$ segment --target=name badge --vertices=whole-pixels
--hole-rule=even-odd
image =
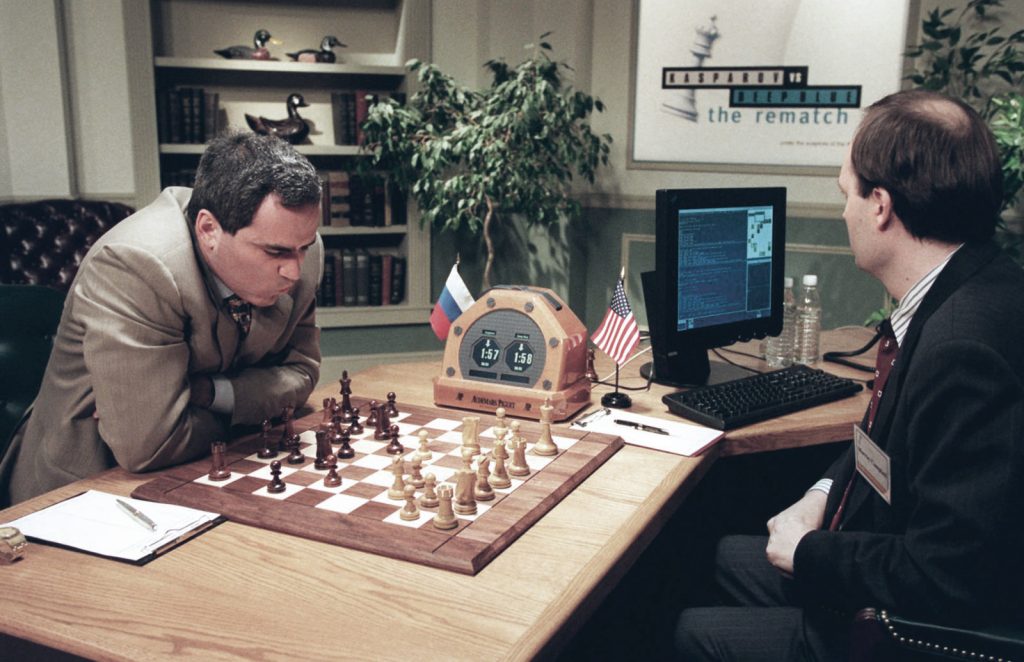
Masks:
[[[857,425],[853,426],[856,468],[860,474],[886,502],[891,505],[890,457]]]

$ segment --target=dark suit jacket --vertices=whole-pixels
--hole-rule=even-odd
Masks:
[[[989,622],[1024,610],[1024,442],[1024,272],[992,244],[963,245],[941,273],[914,316],[879,407],[871,437],[891,458],[892,505],[887,504],[858,474],[839,532],[813,531],[797,547],[794,566],[796,584],[810,602],[852,611],[865,606],[887,607],[907,616],[966,625]],[[823,521],[830,522],[854,466],[852,446],[826,474],[834,480]]]

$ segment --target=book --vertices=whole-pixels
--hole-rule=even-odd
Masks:
[[[352,306],[356,305],[356,255],[354,249],[344,249],[342,252],[342,274],[343,294],[342,305],[347,306]]]
[[[391,288],[390,299],[390,304],[399,304],[403,302],[405,295],[406,257],[394,256],[392,260]]]
[[[93,490],[89,490],[9,523],[31,540],[55,545],[141,565],[225,520],[220,514],[174,505],[144,501]]]
[[[382,255],[378,254],[371,254],[368,256],[369,264],[369,272],[368,297],[367,304],[371,306],[381,306],[383,302],[383,262]]]
[[[368,252],[361,249],[355,253],[355,305],[360,306],[364,306],[369,305],[370,261]]]

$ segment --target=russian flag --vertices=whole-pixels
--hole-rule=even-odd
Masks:
[[[446,341],[452,322],[456,319],[476,301],[470,293],[458,272],[456,263],[452,269],[430,315],[430,324],[436,336],[442,341]]]

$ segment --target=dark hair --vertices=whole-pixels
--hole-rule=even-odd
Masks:
[[[991,132],[978,113],[962,101],[928,90],[908,90],[886,96],[869,107],[852,143],[851,156],[852,169],[857,177],[860,195],[866,198],[874,187],[884,188],[892,197],[894,211],[912,236],[955,243],[990,238],[994,233],[1002,201],[1002,177],[999,151]]]
[[[319,203],[321,196],[321,182],[315,170],[308,160],[290,145],[277,137],[241,131],[221,133],[209,144],[200,161],[188,210],[191,219],[195,221],[200,210],[206,209],[213,214],[226,232],[233,234],[250,224],[257,209],[268,195],[275,194],[283,206],[291,208]]]

